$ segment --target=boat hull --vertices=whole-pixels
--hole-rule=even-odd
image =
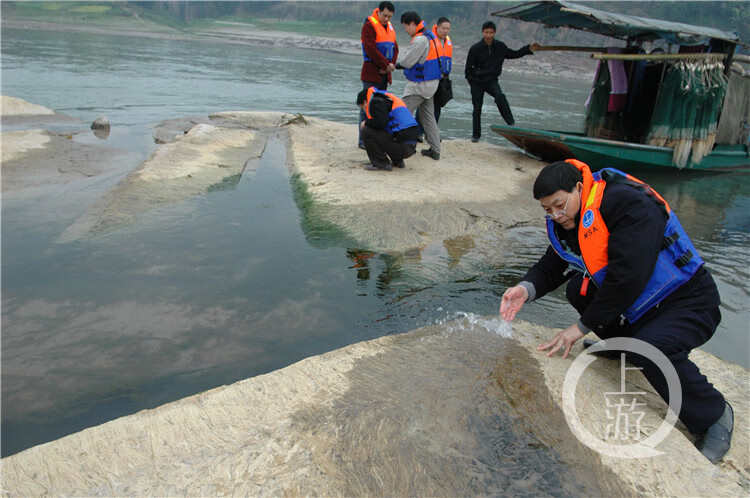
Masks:
[[[580,134],[502,125],[492,125],[491,129],[530,154],[548,162],[574,158],[584,162],[594,169],[610,167],[626,170],[647,170],[680,169],[672,163],[673,149],[669,148],[587,137]],[[691,162],[691,157],[684,169],[721,171],[737,169],[750,168],[750,148],[746,145],[716,145],[711,153],[696,164]]]

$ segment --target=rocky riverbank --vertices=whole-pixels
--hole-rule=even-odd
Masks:
[[[537,220],[539,208],[527,194],[542,163],[517,151],[486,143],[474,144],[467,140],[444,140],[442,160],[436,161],[418,154],[407,160],[405,169],[391,172],[368,172],[362,167],[368,163],[365,152],[351,145],[356,143],[356,127],[304,116],[262,112],[219,112],[203,118],[167,121],[156,129],[157,142],[164,143],[154,154],[124,178],[61,236],[60,241],[65,242],[124,226],[151,209],[199,195],[218,185],[229,187],[243,174],[252,174],[265,144],[265,135],[282,133],[288,145],[288,165],[297,185],[299,197],[307,200],[303,213],[310,226],[324,224],[334,228],[362,248],[384,252],[404,250],[437,241],[500,230]],[[100,147],[101,154],[92,153],[87,146],[41,129],[4,133],[3,164],[4,190],[16,190],[35,185],[70,181],[66,168],[58,166],[62,150],[81,175],[94,176],[106,168],[108,148]]]

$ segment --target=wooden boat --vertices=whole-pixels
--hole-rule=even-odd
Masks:
[[[492,13],[496,16],[541,23],[552,28],[564,27],[592,32],[626,42],[626,46],[615,50],[622,53],[608,53],[602,48],[557,46],[540,48],[543,50],[568,50],[592,52],[592,58],[599,60],[604,71],[610,71],[605,67],[612,60],[622,61],[628,92],[639,90],[637,95],[625,95],[631,104],[614,112],[603,112],[596,126],[585,126],[582,132],[572,132],[525,128],[517,126],[492,125],[491,129],[530,154],[548,162],[576,157],[596,169],[609,166],[627,170],[683,168],[701,170],[726,170],[750,167],[750,145],[748,134],[750,119],[750,80],[740,68],[739,72],[731,70],[734,60],[750,61],[734,53],[738,45],[748,46],[739,41],[738,35],[716,29],[613,13],[566,1],[536,1]],[[714,102],[717,112],[710,124],[709,140],[655,138],[653,131],[660,111],[664,117],[663,103],[666,99],[665,80],[673,69],[685,71],[685,61],[697,61],[716,72],[726,75],[725,93]],[[644,53],[644,42],[667,43],[667,52],[677,46],[678,53]],[[633,85],[636,64],[640,64],[637,84]],[[632,97],[640,97],[635,106]],[[680,105],[691,106],[681,99]],[[595,80],[596,87],[602,80]]]
[[[580,133],[545,130],[502,125],[492,125],[491,129],[530,154],[545,161],[552,162],[569,158],[576,158],[588,164],[594,168],[609,167],[628,170],[674,168],[673,160],[673,148],[587,137]],[[716,144],[710,154],[696,163],[688,161],[689,169],[723,171],[750,167],[750,147],[746,144]]]

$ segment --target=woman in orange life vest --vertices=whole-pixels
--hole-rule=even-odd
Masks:
[[[361,80],[363,84],[363,91],[373,86],[381,90],[386,90],[388,85],[391,81],[391,74],[394,69],[398,54],[398,47],[395,31],[390,21],[395,11],[393,4],[389,1],[383,1],[364,22],[361,31],[361,42],[363,54],[363,63],[361,71]],[[359,119],[360,124],[365,118],[364,112],[360,112]],[[359,141],[359,147],[364,148],[360,134]]]
[[[444,17],[440,17],[432,28],[432,32],[436,35],[436,41],[438,54],[440,62],[440,69],[443,77],[448,77],[452,67],[452,42],[449,36],[451,24],[448,18]],[[424,130],[422,126],[418,109],[415,115],[418,125],[418,130],[420,138],[424,135]],[[441,107],[435,104],[434,109],[435,122],[439,124],[439,119],[441,112]]]
[[[708,341],[713,335],[721,319],[717,287],[694,246],[664,199],[642,182],[617,170],[606,168],[593,174],[585,163],[571,159],[547,165],[539,174],[534,185],[534,195],[547,213],[547,228],[551,245],[541,258],[526,274],[518,285],[505,291],[499,311],[505,320],[512,320],[525,303],[541,297],[567,281],[566,298],[580,314],[580,320],[538,347],[550,356],[561,350],[565,359],[574,343],[592,330],[602,339],[630,337],[644,341],[660,350],[674,366],[682,393],[679,418],[697,438],[696,446],[711,462],[718,462],[729,449],[733,426],[732,408],[688,357],[690,351]],[[626,352],[626,359],[641,370],[657,392],[668,402],[669,394],[666,378],[656,365],[639,355]]]

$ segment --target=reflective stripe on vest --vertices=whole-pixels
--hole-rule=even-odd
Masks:
[[[387,98],[392,101],[392,107],[389,116],[388,124],[386,130],[388,133],[393,134],[401,130],[411,127],[418,126],[416,121],[403,100],[388,92],[379,90],[374,87],[369,87],[367,94],[366,115],[368,119],[372,119],[369,108],[372,97],[375,93],[379,93],[383,95]]]
[[[414,82],[422,82],[441,78],[440,67],[438,61],[439,54],[437,46],[438,42],[432,41],[437,39],[436,35],[430,31],[424,30],[424,20],[418,25],[416,36],[425,36],[429,42],[429,51],[426,59],[424,63],[418,63],[411,67],[404,70],[404,74],[407,80]]]
[[[547,231],[552,246],[559,256],[576,269],[591,276],[598,287],[602,285],[605,277],[608,263],[608,249],[609,231],[601,216],[600,209],[603,195],[607,184],[625,183],[641,191],[656,203],[668,217],[662,247],[653,272],[643,292],[625,312],[624,316],[632,323],[689,280],[704,263],[692,242],[665,200],[647,184],[627,174],[613,168],[606,168],[592,174],[588,166],[580,161],[569,159],[568,162],[576,166],[583,175],[583,186],[581,196],[581,207],[578,230],[578,240],[581,251],[581,256],[576,255],[559,240],[555,231],[555,222],[547,219]]]
[[[378,9],[376,8],[371,16],[366,19],[365,23],[370,22],[374,27],[376,35],[376,46],[378,50],[389,62],[393,57],[395,51],[396,39],[396,33],[390,22],[384,27],[380,22],[378,16]],[[363,40],[361,40],[364,61],[373,61],[365,52]]]
[[[452,43],[449,36],[446,37],[445,41],[441,43],[439,38],[437,36],[437,25],[433,25],[432,31],[436,36],[436,42],[438,45],[441,68],[443,74],[450,74],[452,67]]]

